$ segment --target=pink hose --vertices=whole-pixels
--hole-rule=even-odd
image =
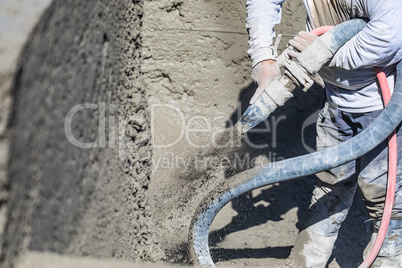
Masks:
[[[392,212],[393,205],[396,186],[397,164],[397,147],[396,132],[395,129],[388,139],[389,154],[388,157],[388,173],[387,190],[385,203],[379,231],[375,241],[369,253],[362,264],[358,268],[367,268],[373,263],[377,256],[381,248],[385,238],[389,224]],[[385,74],[382,70],[382,68],[376,67],[373,69],[376,71],[378,80],[380,85],[383,98],[384,105],[387,105],[391,97],[391,95],[388,83]]]
[[[322,26],[324,27],[320,27],[315,29],[309,32],[312,34],[319,36],[325,33],[335,27],[336,26]]]
[[[392,212],[393,205],[396,185],[397,165],[397,147],[396,132],[395,129],[388,139],[388,145],[389,149],[388,156],[388,176],[386,198],[383,213],[379,230],[377,236],[373,245],[369,253],[359,268],[367,268],[373,263],[377,256],[381,248],[385,238],[388,228]],[[383,98],[384,106],[387,105],[391,97],[389,86],[385,74],[380,67],[374,67],[374,69],[377,74]],[[318,36],[323,34],[333,28],[335,26],[323,26],[315,29],[309,32]]]

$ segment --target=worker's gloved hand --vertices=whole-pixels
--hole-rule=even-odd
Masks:
[[[298,35],[288,42],[289,45],[293,47],[296,51],[293,50],[288,52],[289,57],[294,58],[295,58],[306,48],[315,40],[319,37],[315,35],[304,31],[300,31]]]
[[[279,66],[276,61],[277,60],[265,60],[258,63],[258,64],[253,67],[252,74],[252,78],[258,85],[258,89],[257,87],[256,91],[250,101],[250,104],[253,104],[259,97],[264,91],[265,89],[275,78],[280,77],[281,74]]]

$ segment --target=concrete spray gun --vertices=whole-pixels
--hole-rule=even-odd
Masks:
[[[224,181],[208,194],[203,200],[196,211],[190,225],[189,239],[190,245],[190,254],[193,260],[198,262],[204,267],[215,267],[209,251],[208,238],[209,229],[213,220],[219,211],[233,199],[242,194],[261,187],[280,182],[314,174],[343,164],[362,156],[374,148],[388,137],[402,121],[402,63],[397,64],[397,81],[392,97],[382,113],[369,127],[353,138],[336,146],[310,154],[288,159],[242,172]],[[292,97],[292,93],[297,85],[307,91],[315,82],[322,84],[322,80],[317,74],[321,67],[329,61],[340,47],[363,29],[366,24],[365,20],[353,19],[338,25],[317,39],[300,54],[296,60],[290,60],[285,50],[277,59],[282,71],[282,77],[278,78],[271,82],[256,102],[247,109],[235,127],[240,133],[245,133],[267,118],[278,107],[284,105],[287,100]],[[388,187],[384,211],[379,232],[376,240],[369,255],[359,267],[369,267],[376,257],[380,249],[388,227],[394,199],[396,175],[396,156],[391,153],[389,158]],[[390,141],[396,149],[396,140],[394,134]],[[381,88],[382,81],[386,80],[382,72],[382,79],[379,74]]]
[[[287,52],[294,49],[289,47],[277,58],[277,62],[281,70],[282,76],[273,80],[265,89],[255,103],[248,108],[240,119],[234,126],[240,133],[244,134],[269,117],[269,115],[279,107],[284,105],[286,101],[293,97],[292,93],[297,86],[306,91],[315,83],[323,87],[325,83],[317,73],[333,56],[339,48],[347,41],[361,30],[361,29],[347,27],[345,24],[339,26],[338,30],[331,34],[324,35],[305,49],[296,60],[290,59]],[[366,24],[362,20],[362,25]],[[326,28],[324,31],[330,28]]]

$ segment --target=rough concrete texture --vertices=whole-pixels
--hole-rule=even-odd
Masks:
[[[319,107],[323,92],[317,87],[306,93],[296,91],[293,99],[271,116],[266,125],[239,142],[237,136],[223,129],[232,125],[246,108],[255,88],[250,79],[250,62],[247,56],[247,33],[245,27],[245,1],[219,0],[98,1],[56,0],[47,9],[32,33],[23,51],[11,91],[15,99],[8,133],[12,136],[8,168],[9,178],[8,222],[4,238],[2,261],[8,267],[20,253],[32,250],[104,258],[117,258],[132,261],[158,261],[188,263],[188,228],[195,209],[203,197],[220,182],[238,171],[265,163],[306,153],[314,146],[314,114]],[[214,221],[211,235],[211,253],[220,266],[251,267],[283,267],[292,247],[309,202],[314,178],[310,177],[262,188],[238,198],[226,206]],[[361,227],[366,218],[361,204],[357,203],[343,228],[330,267],[353,267],[361,260],[361,253],[369,238],[370,230]],[[283,10],[283,22],[276,30],[284,35],[283,48],[287,40],[303,29],[306,15],[301,1],[286,1]],[[83,103],[92,104],[74,115],[71,126],[73,137],[82,142],[96,142],[95,148],[78,148],[66,138],[65,121],[70,110]],[[41,256],[33,259],[52,263],[53,256]],[[256,150],[246,142],[262,145]],[[220,149],[228,140],[234,143]]]
[[[152,239],[152,224],[147,197],[151,160],[149,121],[146,98],[140,75],[141,55],[141,19],[143,15],[143,1],[88,1],[53,1],[33,31],[21,55],[21,61],[12,90],[14,101],[10,130],[11,142],[9,169],[9,211],[3,246],[3,261],[6,267],[11,264],[17,254],[25,250],[49,251],[58,253],[120,258],[134,261],[151,261],[158,252],[158,242]],[[88,143],[95,142],[95,148],[86,149],[75,146],[67,139],[65,123],[69,111],[78,105],[86,103],[94,105],[76,112],[72,119],[71,128],[73,137],[79,141]]]

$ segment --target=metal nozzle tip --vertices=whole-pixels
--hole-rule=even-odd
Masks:
[[[244,125],[243,125],[241,121],[238,121],[234,126],[234,127],[240,134],[244,135],[245,133],[245,132],[243,128]]]

